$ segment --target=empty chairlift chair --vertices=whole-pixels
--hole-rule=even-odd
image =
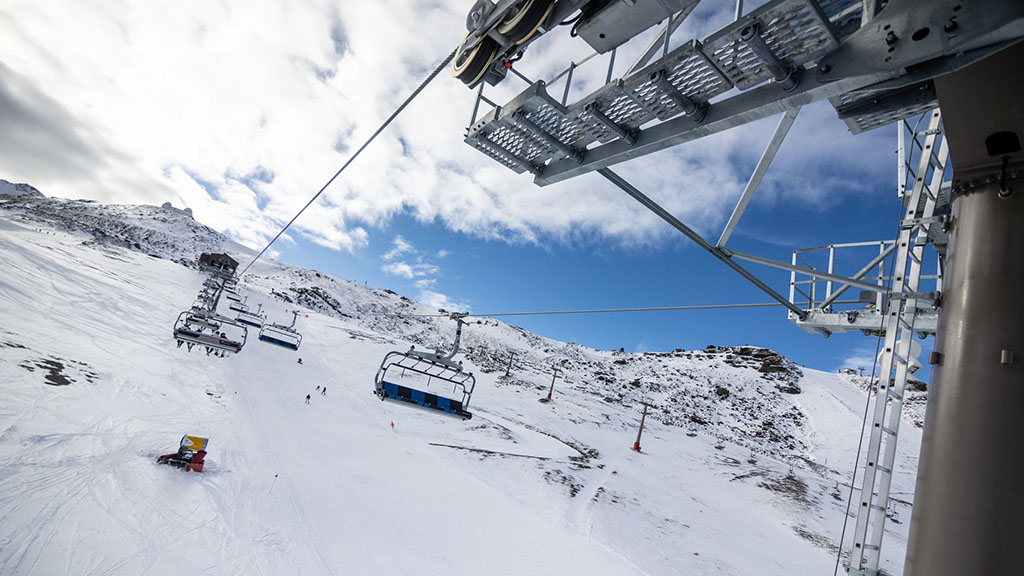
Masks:
[[[208,310],[201,308],[194,308],[186,315],[186,323],[195,327],[202,327],[218,333],[220,332],[221,324],[217,317]]]
[[[260,329],[263,327],[266,317],[261,311],[263,305],[259,305],[257,312],[245,311],[239,311],[236,317],[236,322]]]
[[[190,352],[195,345],[199,345],[205,348],[207,354],[217,351],[237,353],[241,350],[245,343],[247,336],[247,328],[234,322],[229,318],[218,316],[207,318],[220,323],[217,330],[211,328],[207,323],[198,321],[190,310],[180,313],[174,326],[173,334],[179,349],[184,343]]]
[[[293,322],[288,326],[277,324],[267,324],[262,327],[259,336],[259,340],[268,343],[283,347],[292,350],[298,350],[302,340],[302,335],[294,328],[298,312],[293,310]]]
[[[236,299],[238,298],[232,299],[230,293],[226,293],[228,299],[233,301],[229,304],[229,309],[233,311],[240,312],[248,312],[248,305],[244,302],[247,300],[247,296],[241,303]]]
[[[451,314],[458,323],[453,351],[447,354],[418,351],[413,347],[406,352],[392,351],[385,356],[376,375],[374,392],[380,399],[401,402],[469,420],[473,416],[468,410],[469,403],[475,384],[475,378],[472,373],[464,372],[461,362],[454,362],[453,358],[458,351],[464,314]],[[409,376],[416,385],[404,381]],[[439,392],[428,391],[431,385]]]

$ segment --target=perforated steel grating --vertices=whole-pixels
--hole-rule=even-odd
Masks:
[[[700,45],[695,40],[677,49],[659,68],[665,69],[668,81],[681,93],[696,102],[705,103],[714,97],[729,90],[732,86],[700,50]],[[653,69],[647,68],[641,74],[637,74],[641,81],[635,89],[636,96],[658,119],[663,120],[670,118],[680,113],[677,103],[648,77]]]
[[[748,47],[739,40],[740,30],[752,22],[758,22],[765,42],[786,66],[799,67],[835,48],[837,41],[826,15],[814,0],[774,0],[711,36],[703,43],[691,40],[660,59],[620,80],[610,83],[583,99],[565,107],[549,96],[543,83],[538,83],[525,90],[503,107],[494,109],[469,128],[466,141],[517,172],[524,172],[521,160],[540,167],[567,154],[522,125],[514,116],[517,112],[562,144],[580,150],[615,140],[619,137],[586,108],[593,103],[601,113],[625,130],[634,130],[654,119],[666,121],[683,112],[672,96],[650,78],[653,72],[664,70],[668,82],[681,94],[701,105],[737,86],[745,89],[771,79],[770,73]],[[834,0],[830,9],[844,11],[851,0]]]
[[[844,119],[853,134],[857,134],[890,124],[902,119],[926,112],[938,106],[938,100],[933,100],[916,103],[897,109],[886,109],[882,111],[870,112],[849,117]]]
[[[711,35],[703,42],[704,52],[727,77],[740,89],[750,88],[771,78],[771,73],[744,42],[740,38],[741,30],[755,21],[760,24],[760,34],[771,51],[787,66],[792,68],[799,67],[834,50],[839,45],[830,23],[817,5],[809,0],[788,0],[781,2],[769,3],[741,19]]]

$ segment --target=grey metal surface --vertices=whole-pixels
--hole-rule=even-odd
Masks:
[[[1024,461],[1020,457],[1024,428],[1019,424],[1024,398],[1024,361],[1002,364],[1003,350],[1015,351],[1018,359],[1024,349],[1024,307],[1019,296],[1024,277],[1024,177],[1006,182],[1014,192],[1007,198],[1000,197],[998,177],[953,199],[953,222],[947,254],[942,313],[935,348],[938,365],[933,369],[904,574],[908,576],[946,576],[968,574],[1018,574],[1024,564],[1024,491],[1019,480],[1024,474]],[[1024,138],[1024,108],[1018,96],[1024,91],[1024,76],[1005,72],[1018,69],[1024,56],[1024,45],[1019,45],[988,60],[936,81],[955,167],[954,182],[983,178],[1006,159],[1009,170],[1024,168],[1024,151],[991,151],[984,142],[994,133],[1010,132]]]
[[[923,5],[909,0],[891,0],[864,29],[852,29],[859,21],[864,3],[852,0],[773,0],[701,41],[693,40],[643,68],[611,82],[594,93],[562,108],[545,106],[554,101],[535,86],[468,128],[466,141],[517,172],[532,171],[539,186],[554,183],[728,129],[829,97],[853,132],[869,130],[935,106],[929,80],[968,65],[1024,37],[1024,2],[934,0]],[[743,28],[755,22],[762,26],[765,43],[790,69],[804,69],[799,86],[785,93],[774,83],[764,84],[772,74],[738,37]],[[523,133],[502,118],[523,106],[534,122],[533,114],[544,114],[557,140],[578,149],[588,149],[582,164],[565,158],[561,151]],[[682,106],[649,78],[650,72],[664,68],[676,90],[688,99],[708,107],[707,115],[699,124],[681,117]],[[627,145],[584,111],[592,101],[614,122],[630,130],[642,128],[635,145]],[[718,100],[736,87],[749,90]],[[486,145],[488,138],[500,146],[498,152]],[[513,158],[499,152],[507,149]],[[536,102],[522,96],[530,94]]]
[[[1006,366],[1000,363],[1001,349],[1024,351],[1024,309],[1020,304],[1020,287],[1024,281],[1024,195],[1018,192],[1008,200],[997,196],[998,183],[991,183],[954,202],[955,226],[948,256],[943,307],[935,349],[941,354],[941,364],[933,368],[905,569],[906,576],[947,576],[969,574],[1017,574],[1024,565],[1024,549],[1020,541],[1024,528],[1024,493],[1019,482],[1024,473],[1024,461],[1020,457],[1024,428],[1020,424],[1021,408],[1024,404],[1024,361]],[[1024,192],[1024,179],[1012,184]]]
[[[593,103],[611,120],[629,130],[636,130],[653,120],[666,121],[681,115],[686,107],[651,76],[662,69],[672,88],[687,99],[703,106],[735,87],[748,88],[770,79],[772,74],[739,37],[744,27],[757,22],[765,42],[787,67],[798,69],[836,47],[837,39],[825,14],[810,0],[774,0],[709,37],[711,51],[699,41],[691,40],[654,62],[606,85],[575,103],[563,106],[548,94],[544,83],[538,82],[501,107],[493,109],[468,128],[466,141],[519,174],[527,170],[524,163],[501,153],[501,149],[539,169],[556,163],[565,156],[560,150],[511,122],[511,115],[520,110],[533,122],[550,130],[551,136],[568,146],[580,149],[619,142],[617,135],[586,111]],[[730,123],[730,127],[754,120],[740,110],[725,107],[727,114],[743,117],[743,121]],[[824,94],[807,101],[830,95],[840,85],[823,88]],[[776,100],[777,86],[764,99]],[[765,116],[781,110],[774,106]],[[719,124],[715,131],[727,128]],[[488,140],[499,147],[488,146]]]
[[[797,68],[830,52],[838,46],[838,38],[829,21],[818,5],[810,0],[783,0],[769,3],[717,31],[702,41],[704,52],[735,86],[743,90],[750,88],[772,78],[772,74],[768,67],[741,38],[741,31],[754,24],[760,25],[760,34],[768,48],[787,68]]]
[[[690,12],[701,0],[614,0],[591,17],[582,19],[577,28],[578,35],[599,53],[605,53],[617,47],[661,21],[665,20],[674,13],[682,11]]]
[[[810,333],[825,335],[853,332],[860,332],[870,335],[883,335],[884,317],[883,312],[876,308],[867,308],[845,312],[828,312],[820,310],[812,310],[807,312],[807,316],[803,319],[793,318],[793,324]],[[935,335],[940,314],[935,310],[920,310],[915,320],[914,332],[919,335]]]

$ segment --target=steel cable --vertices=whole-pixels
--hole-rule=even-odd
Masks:
[[[385,128],[389,125],[452,60],[456,56],[457,49],[451,52],[380,126],[341,167],[334,174],[304,206],[253,259],[238,275],[240,279],[248,270],[297,219],[307,208],[315,202],[318,198],[333,182]]]

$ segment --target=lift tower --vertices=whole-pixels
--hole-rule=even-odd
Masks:
[[[1016,285],[1024,276],[1024,201],[1019,180],[1023,165],[1024,111],[1020,62],[1024,61],[1024,2],[999,0],[770,0],[745,15],[738,0],[735,20],[708,35],[670,45],[671,36],[700,0],[477,0],[467,18],[467,32],[455,59],[453,73],[467,85],[480,88],[465,142],[517,173],[530,173],[540,187],[596,171],[786,308],[797,325],[828,334],[839,326],[840,313],[851,326],[874,314],[880,322],[871,332],[885,334],[889,356],[880,381],[865,470],[864,490],[848,572],[877,575],[884,515],[871,513],[885,504],[898,423],[902,384],[909,369],[910,334],[937,331],[936,351],[905,573],[915,575],[1012,573],[1023,565],[1024,501],[1015,483],[1023,465],[1013,456],[1024,441],[1024,430],[1015,423],[1024,392],[1020,355],[1024,349],[1024,311]],[[729,238],[801,107],[826,98],[854,134],[928,112],[935,125],[912,135],[923,138],[920,165],[905,193],[901,232],[895,242],[880,244],[879,256],[852,277],[794,262],[780,262],[726,248]],[[706,240],[612,170],[616,164],[781,113],[779,125],[717,244]],[[573,102],[567,101],[577,62],[549,82],[529,79],[515,68],[530,46],[563,23],[599,53],[609,55],[605,85]],[[812,290],[807,308],[771,288],[738,261],[786,269],[810,279]],[[636,62],[616,78],[615,57],[618,46],[657,24],[661,33]],[[875,309],[861,316],[836,311],[836,296],[850,288],[875,293]],[[921,289],[920,247],[935,244],[944,276],[930,292]],[[484,97],[484,85],[502,82],[511,73],[529,86],[502,106]],[[891,288],[865,274],[892,255],[897,260]],[[826,282],[826,302],[815,299],[813,284]],[[946,152],[956,167],[949,187]],[[564,80],[560,98],[547,89]]]

